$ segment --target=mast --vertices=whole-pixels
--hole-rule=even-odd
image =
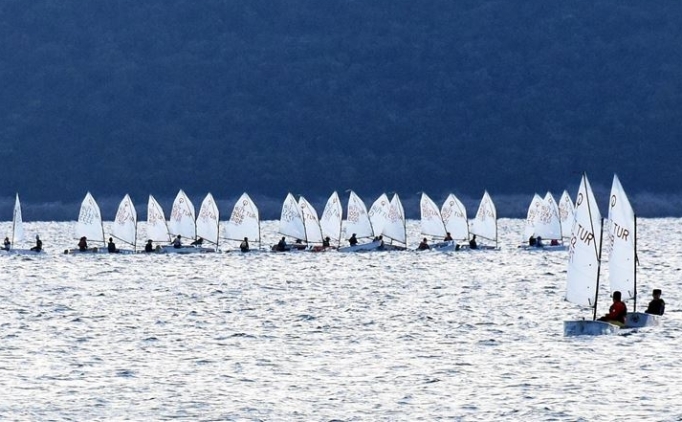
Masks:
[[[633,272],[634,293],[633,300],[633,312],[636,312],[637,300],[637,267],[638,263],[637,248],[637,218],[635,213],[634,218],[634,249]]]
[[[595,302],[594,307],[593,320],[596,320],[597,312],[598,297],[599,287],[600,274],[601,264],[601,257],[603,237],[603,232],[600,238],[597,263],[597,279],[595,291]],[[602,231],[603,225],[603,217],[602,217],[600,226],[600,231]],[[588,206],[589,208],[589,201]]]

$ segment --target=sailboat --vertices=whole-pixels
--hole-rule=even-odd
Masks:
[[[153,196],[149,195],[147,210],[147,239],[166,245],[170,243],[171,239],[167,223],[163,209]]]
[[[126,249],[118,249],[119,252],[124,253],[134,253],[136,248],[137,228],[137,213],[133,203],[133,202],[127,193],[120,203],[112,226],[112,236],[117,239],[132,247],[132,250]]]
[[[301,208],[298,202],[292,194],[288,193],[282,206],[278,232],[285,237],[288,236],[295,239],[294,246],[288,244],[283,249],[278,244],[272,245],[272,250],[278,252],[284,252],[294,249],[298,250],[306,248],[302,242],[306,237],[306,233]]]
[[[17,248],[16,245],[24,240],[24,233],[22,213],[19,197],[17,192],[15,199],[15,203],[13,211],[11,242],[11,246],[9,250],[1,249],[0,253],[5,254],[31,254],[44,253],[44,250],[39,251],[28,249]]]
[[[386,194],[382,193],[374,202],[367,213],[368,216],[371,223],[374,236],[380,236],[385,225],[388,219],[389,210],[390,206],[390,202]]]
[[[175,199],[172,207],[168,227],[172,236],[180,236],[187,240],[191,239],[194,242],[197,238],[197,226],[194,206],[183,190],[180,190]],[[178,248],[171,245],[162,245],[158,252],[165,253],[187,254],[200,253],[215,252],[215,248],[209,248],[198,245],[184,245]]]
[[[350,191],[347,209],[345,228],[346,236],[350,233],[355,235],[357,239],[367,238],[372,239],[376,236],[365,205],[361,198],[353,191]],[[361,243],[351,246],[340,247],[339,252],[352,252],[376,250],[384,243],[380,240],[373,240],[368,243]]]
[[[211,193],[208,193],[202,202],[199,213],[196,220],[196,232],[198,237],[210,244],[215,246],[215,248],[198,245],[197,246],[204,250],[201,252],[213,252],[217,251],[219,240],[219,210],[215,201]]]
[[[471,234],[472,234],[488,241],[494,242],[494,246],[483,243],[477,243],[477,249],[497,249],[497,217],[496,208],[489,194],[486,189],[482,198],[474,220],[472,221]]]
[[[548,191],[544,198],[535,193],[528,210],[524,235],[524,242],[520,247],[527,250],[539,250],[543,251],[566,250],[566,246],[561,244],[562,239],[561,226],[558,207],[551,193]],[[541,244],[531,245],[525,241],[531,237],[543,240]]]
[[[305,240],[306,245],[311,246],[315,245],[315,247],[310,250],[319,251],[323,250],[321,246],[323,241],[323,236],[317,212],[311,204],[302,196],[300,196],[299,201],[300,209],[305,231]]]
[[[608,234],[611,247],[609,255],[609,277],[611,291],[621,291],[622,301],[633,300],[633,312],[627,312],[625,328],[634,328],[658,325],[659,321],[659,316],[640,312],[636,312],[637,302],[637,285],[636,268],[638,261],[636,250],[637,243],[636,222],[636,216],[627,196],[617,176],[614,174],[609,203],[609,221]]]
[[[562,234],[562,238],[566,239],[570,239],[574,218],[574,211],[575,207],[568,192],[564,190],[560,199],[559,204],[559,214]]]
[[[260,246],[261,241],[259,211],[258,208],[247,193],[243,193],[234,206],[229,219],[225,227],[225,239],[242,242],[246,237],[250,242],[256,242]]]
[[[621,328],[609,322],[596,320],[601,258],[602,234],[602,227],[603,221],[586,174],[583,174],[576,201],[575,216],[568,253],[568,260],[566,300],[579,305],[592,308],[593,312],[592,320],[582,320],[564,321],[564,336],[613,334]]]
[[[446,231],[450,233],[455,242],[468,242],[470,235],[466,209],[461,201],[453,194],[449,194],[441,208],[441,216],[445,225]]]
[[[420,216],[421,236],[431,236],[436,241],[430,247],[431,249],[442,250],[455,250],[455,244],[454,240],[444,241],[443,239],[447,236],[447,231],[439,209],[435,203],[426,193],[422,193],[420,201]]]
[[[81,204],[78,220],[75,226],[74,235],[78,239],[86,238],[89,245],[96,245],[83,250],[77,248],[67,249],[63,252],[67,254],[78,253],[106,253],[107,251],[101,214],[99,206],[89,191],[85,197]]]
[[[405,215],[403,206],[397,193],[393,195],[393,196],[389,204],[389,210],[383,228],[381,232],[381,236],[389,241],[388,244],[385,240],[382,249],[387,250],[406,250],[406,240],[407,236]]]
[[[340,245],[342,229],[342,206],[337,192],[333,192],[329,198],[326,204],[320,219],[320,224],[323,236],[330,238],[330,244]]]

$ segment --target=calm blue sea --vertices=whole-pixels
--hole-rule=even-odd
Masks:
[[[0,294],[0,420],[100,420],[435,421],[658,421],[682,419],[682,372],[680,294],[682,219],[640,219],[638,228],[640,308],[646,307],[652,288],[661,288],[668,307],[662,326],[623,335],[569,338],[563,337],[563,320],[592,316],[590,311],[565,301],[566,252],[530,252],[517,249],[522,237],[523,220],[499,220],[500,250],[459,252],[292,253],[231,253],[196,255],[64,255],[59,252],[76,245],[72,235],[73,223],[25,223],[28,238],[39,232],[49,254],[43,257],[1,256]],[[264,222],[262,231],[268,246],[277,239],[276,222]],[[411,248],[419,242],[418,221],[409,222]],[[610,300],[604,288],[599,313],[605,313]],[[608,283],[608,267],[602,267],[602,282]],[[0,223],[0,229],[9,232],[10,223]]]

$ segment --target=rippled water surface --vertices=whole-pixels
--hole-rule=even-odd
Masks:
[[[0,420],[294,420],[315,421],[404,420],[554,420],[558,421],[673,420],[681,419],[682,359],[680,352],[680,284],[682,219],[646,219],[638,221],[640,308],[646,307],[652,288],[661,288],[668,307],[662,326],[616,336],[564,338],[563,320],[592,316],[590,311],[564,301],[566,252],[529,252],[516,249],[523,230],[522,220],[502,220],[499,251],[457,252],[292,253],[231,253],[196,255],[61,255],[63,249],[74,246],[71,223],[26,223],[27,236],[39,232],[49,253],[41,257],[1,256],[0,304]],[[276,223],[264,223],[265,244],[276,240]],[[409,224],[413,248],[418,240],[418,221]],[[605,290],[601,296],[599,313],[604,313],[610,301]],[[603,266],[602,281],[608,284],[608,269]]]

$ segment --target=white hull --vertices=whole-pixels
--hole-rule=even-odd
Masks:
[[[564,336],[594,335],[608,335],[617,333],[620,329],[617,325],[602,321],[582,320],[578,320],[574,321],[564,321]]]
[[[373,242],[362,244],[358,244],[351,246],[342,247],[337,250],[340,252],[355,252],[370,251],[379,250],[382,242],[380,241],[373,241]]]
[[[217,249],[213,248],[202,247],[190,246],[183,246],[179,248],[176,248],[171,245],[166,245],[157,250],[157,253],[170,254],[186,254],[209,253],[215,253]]]
[[[565,245],[546,245],[538,247],[539,246],[521,245],[520,244],[519,249],[520,249],[528,251],[544,251],[548,252],[555,251],[567,251],[569,246]]]
[[[44,250],[43,250],[39,252],[33,251],[29,249],[10,249],[9,251],[5,250],[0,250],[0,255],[44,255],[46,254]]]
[[[439,251],[453,251],[460,250],[460,246],[458,245],[457,245],[455,241],[443,241],[430,245],[430,249],[432,250]]]
[[[92,247],[85,250],[75,249],[66,249],[63,254],[76,254],[74,255],[81,254],[108,254],[108,251],[106,247]]]
[[[639,328],[651,326],[656,326],[660,324],[660,316],[656,315],[639,312],[628,312],[626,316],[626,322],[624,328]]]

